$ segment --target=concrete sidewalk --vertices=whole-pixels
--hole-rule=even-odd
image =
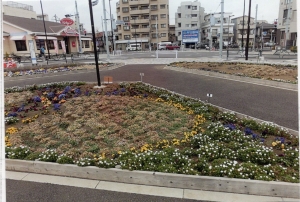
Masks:
[[[42,183],[47,183],[61,185],[78,187],[111,191],[131,193],[147,195],[152,195],[166,197],[171,197],[185,199],[190,199],[211,201],[234,202],[239,202],[243,201],[252,202],[265,202],[270,201],[274,202],[289,201],[293,202],[299,201],[299,199],[278,197],[261,196],[242,194],[238,194],[218,192],[206,191],[189,189],[173,188],[131,184],[112,182],[96,180],[84,179],[46,175],[32,173],[20,172],[6,171],[6,178],[14,180],[28,181]]]

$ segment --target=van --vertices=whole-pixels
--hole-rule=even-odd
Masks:
[[[158,43],[158,50],[166,50],[166,45],[170,45],[173,43],[169,42],[162,42]]]
[[[136,50],[140,51],[141,49],[141,48],[140,44],[128,44],[126,48],[127,51],[136,51]]]

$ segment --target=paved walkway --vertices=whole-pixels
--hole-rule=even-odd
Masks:
[[[188,189],[172,188],[150,186],[120,183],[104,181],[64,177],[55,176],[21,172],[6,171],[6,178],[8,179],[24,181],[43,183],[47,183],[61,185],[77,187],[101,190],[131,193],[156,196],[177,198],[180,199],[189,199],[211,201],[234,202],[239,202],[243,201],[252,202],[264,202],[270,201],[274,202],[289,201],[299,201],[299,199],[277,197],[261,196],[241,194],[237,194],[218,192],[205,191]]]

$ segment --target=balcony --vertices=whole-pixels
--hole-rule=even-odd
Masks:
[[[253,39],[254,38],[254,34],[250,34],[249,37],[249,38]],[[242,38],[242,34],[238,34],[238,38],[241,39]],[[245,40],[247,38],[247,34],[244,34],[243,37]]]
[[[130,10],[130,15],[137,15],[144,14],[148,14],[150,10],[148,9],[145,9],[141,10]]]
[[[255,27],[255,23],[250,23],[250,29],[254,29]],[[243,25],[242,24],[238,24],[237,29],[243,30],[241,29],[243,29]],[[244,29],[247,29],[247,23],[244,24]]]
[[[120,3],[118,2],[117,1],[116,6],[117,9],[120,8]]]
[[[142,24],[146,23],[149,24],[149,19],[138,19],[134,20],[130,20],[130,23],[133,24],[139,24],[144,23]]]
[[[141,28],[135,30],[138,32],[145,32],[149,33],[150,32],[150,28],[149,27],[147,28]]]
[[[129,3],[129,5],[138,5],[147,4],[148,5],[150,1],[148,0],[130,0]]]

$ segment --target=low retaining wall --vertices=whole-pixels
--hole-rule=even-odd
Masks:
[[[300,187],[299,184],[282,182],[272,182],[253,180],[234,179],[230,178],[212,177],[175,174],[162,173],[142,171],[132,171],[117,169],[106,169],[95,167],[79,167],[76,165],[65,165],[54,163],[34,161],[14,160],[6,159],[6,170],[52,175],[89,179],[135,184],[166,187],[176,188],[200,190],[222,192],[244,194],[266,196],[272,196],[290,198],[299,198],[299,191]]]

